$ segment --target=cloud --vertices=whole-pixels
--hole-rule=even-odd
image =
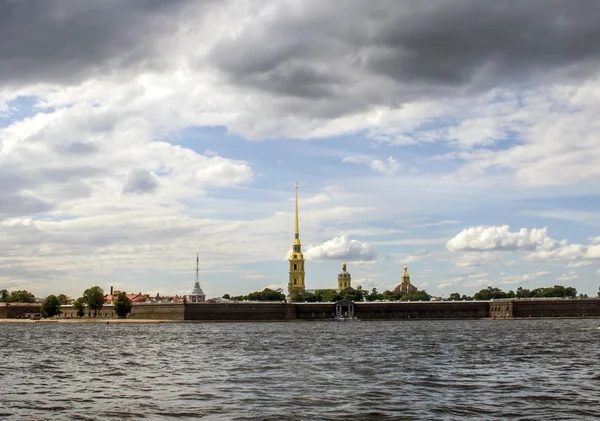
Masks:
[[[508,225],[493,227],[474,227],[466,229],[447,242],[446,246],[451,252],[468,251],[472,253],[506,251],[525,251],[530,253],[529,257],[533,259],[554,260],[564,260],[595,259],[600,258],[600,246],[590,246],[578,244],[570,244],[565,240],[558,241],[548,237],[548,228],[530,230],[523,228],[518,232],[511,232]]]
[[[448,279],[442,281],[437,284],[438,287],[443,289],[456,286],[457,285],[461,283],[464,279],[463,277],[457,277]]]
[[[395,174],[401,166],[394,157],[390,156],[385,160],[376,159],[372,159],[365,157],[352,156],[350,157],[346,157],[342,159],[342,162],[347,163],[364,164],[369,166],[373,170],[381,174],[390,176]]]
[[[122,191],[124,194],[131,193],[151,193],[158,187],[158,183],[156,179],[155,175],[144,169],[132,169],[123,187]]]
[[[402,258],[397,260],[398,263],[403,264],[418,261],[424,258],[430,254],[427,250],[420,250],[415,252],[414,252]]]
[[[592,265],[592,261],[586,260],[581,261],[569,262],[566,267],[573,268],[583,267],[587,266]]]
[[[378,255],[376,251],[370,244],[356,240],[350,240],[348,236],[336,237],[326,242],[321,245],[310,247],[305,251],[304,255],[307,260],[335,260],[358,261],[372,261],[377,259]]]
[[[447,242],[446,246],[451,252],[462,251],[473,251],[496,250],[510,251],[521,250],[535,250],[540,247],[554,247],[557,243],[548,237],[547,232],[547,228],[527,230],[525,227],[518,232],[510,232],[510,227],[507,225],[499,227],[474,227],[466,229]]]
[[[538,279],[546,276],[551,274],[547,271],[539,271],[539,272],[524,274],[525,275],[507,276],[502,277],[496,282],[501,285],[504,284],[518,284],[529,281]]]
[[[569,281],[574,280],[579,278],[579,275],[574,271],[569,271],[569,272],[562,275],[556,278],[557,281]]]
[[[419,98],[481,91],[493,87],[501,81],[508,84],[528,82],[545,83],[568,71],[580,77],[593,74],[599,54],[590,37],[598,29],[592,16],[600,11],[600,7],[586,2],[570,7],[559,2],[548,4],[549,11],[527,3],[516,7],[492,1],[435,1],[435,6],[405,1],[400,8],[395,1],[372,4],[357,0],[341,8],[334,4],[264,4],[254,19],[242,24],[234,36],[220,39],[212,48],[209,56],[230,83],[257,92],[264,92],[274,97],[288,97],[299,110],[312,116],[336,116],[362,111],[375,102],[382,106],[393,106]],[[578,49],[569,48],[570,45],[581,45]],[[343,20],[344,25],[330,25]],[[313,107],[301,106],[310,101]]]
[[[592,243],[596,244],[600,244],[600,236],[595,236],[597,237],[589,237],[589,241]]]
[[[116,69],[129,70],[148,68],[160,69],[168,66],[168,57],[161,58],[161,50],[165,46],[160,41],[160,37],[176,30],[177,19],[173,19],[178,13],[183,2],[176,0],[167,5],[159,1],[130,1],[117,7],[109,7],[101,1],[89,1],[67,4],[60,1],[51,0],[40,3],[33,1],[5,1],[0,4],[0,41],[0,56],[4,57],[0,65],[0,85],[48,82],[65,83],[77,81]]]
[[[448,225],[452,225],[460,223],[460,221],[454,220],[442,220],[440,221],[423,223],[418,226],[425,227],[434,227]]]
[[[459,267],[468,268],[472,268],[486,266],[494,264],[499,264],[500,262],[499,256],[489,252],[471,252],[467,253],[463,253],[460,257],[456,258],[456,265]]]

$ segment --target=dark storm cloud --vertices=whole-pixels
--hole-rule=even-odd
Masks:
[[[400,102],[431,94],[441,95],[482,90],[498,86],[534,82],[541,83],[569,76],[585,77],[596,73],[600,50],[597,40],[600,36],[600,0],[544,1],[451,0],[425,1],[386,1],[368,2],[357,0],[340,2],[305,2],[302,8],[281,6],[283,11],[248,25],[236,39],[225,39],[215,45],[211,55],[212,61],[233,83],[296,98],[335,99],[343,100],[351,95],[355,98],[343,106],[347,111],[373,103],[395,105]],[[378,79],[377,83],[370,87],[368,81]]]
[[[147,170],[143,169],[133,169],[130,173],[122,190],[122,193],[126,194],[129,193],[150,193],[154,191],[158,186],[155,176]]]
[[[177,23],[177,10],[186,0],[128,0],[124,1],[108,0],[0,0],[0,84],[17,84],[33,82],[59,82],[74,81],[94,75],[139,66],[159,68],[166,64],[156,49],[158,38],[173,29]]]

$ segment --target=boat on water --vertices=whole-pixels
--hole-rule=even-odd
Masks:
[[[337,316],[329,319],[329,321],[334,322],[355,322],[362,321],[357,317],[353,316],[347,317],[349,316]]]

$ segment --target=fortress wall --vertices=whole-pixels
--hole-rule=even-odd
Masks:
[[[408,319],[470,319],[485,318],[489,317],[489,302],[468,301],[462,302],[441,301],[439,302],[396,302],[356,303],[355,312],[357,317],[364,320]]]
[[[295,313],[290,306],[284,303],[255,303],[243,302],[237,303],[186,303],[185,308],[185,320],[194,320],[237,321],[254,320],[258,321],[263,320],[283,320],[295,318]]]
[[[495,318],[500,318],[504,319],[513,317],[513,300],[503,300],[499,301],[495,300],[489,302],[490,308],[490,317]]]
[[[16,318],[26,313],[40,313],[40,303],[0,303],[0,318]]]
[[[128,318],[135,319],[164,320],[171,320],[175,321],[180,320],[184,320],[185,307],[183,303],[134,303],[132,306],[131,312]]]
[[[600,298],[593,298],[589,299],[561,299],[547,300],[543,299],[521,300],[512,300],[512,305],[513,309],[512,316],[515,317],[586,317],[595,316],[600,317]],[[491,304],[496,303],[492,300]]]
[[[327,319],[335,317],[335,303],[297,303],[291,305],[295,306],[295,311],[296,319],[311,320],[318,320]]]

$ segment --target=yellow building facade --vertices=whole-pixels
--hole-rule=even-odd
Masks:
[[[345,262],[343,263],[342,264],[342,270],[343,271],[338,274],[338,291],[341,291],[347,288],[351,288],[351,277],[350,273],[346,270],[347,266]]]
[[[289,259],[289,275],[288,292],[290,296],[295,292],[305,292],[305,267],[304,265],[305,261],[301,249],[301,242],[299,236],[299,223],[298,200],[298,184],[296,181],[295,214],[295,231],[293,243],[293,249]]]

